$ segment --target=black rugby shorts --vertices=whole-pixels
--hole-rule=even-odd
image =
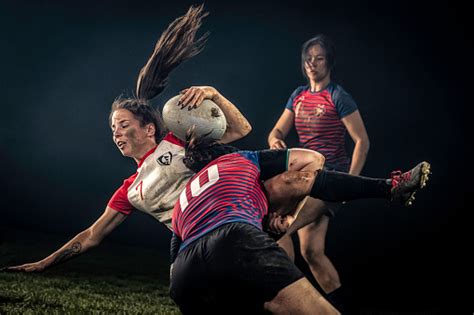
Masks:
[[[179,253],[173,265],[171,281],[170,294],[173,299],[178,305],[183,314],[196,314],[200,313],[209,314],[254,314],[263,313],[263,302],[272,300],[280,290],[303,277],[303,275],[284,252],[268,234],[249,224],[243,223],[228,223],[217,228],[189,245]]]

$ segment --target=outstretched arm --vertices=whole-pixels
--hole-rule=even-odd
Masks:
[[[78,234],[59,249],[41,261],[15,266],[5,268],[6,271],[40,272],[50,267],[68,260],[77,256],[100,244],[104,237],[108,235],[113,230],[122,222],[124,221],[127,216],[112,209],[107,207],[101,217],[91,226]]]
[[[227,124],[227,128],[220,142],[225,143],[229,143],[242,138],[248,134],[252,128],[248,121],[232,102],[231,102],[221,94],[213,87],[207,86],[194,86],[181,91],[183,95],[179,102],[183,108],[187,107],[189,109],[195,108],[201,104],[204,99],[209,99],[215,102],[222,110],[226,118]]]

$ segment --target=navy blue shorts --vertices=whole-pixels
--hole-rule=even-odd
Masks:
[[[264,302],[272,300],[280,290],[303,277],[301,272],[268,234],[251,225],[243,223],[230,223],[222,226],[205,235],[189,245],[179,253],[173,265],[170,290],[171,297],[178,305],[183,314],[254,314],[262,313]]]

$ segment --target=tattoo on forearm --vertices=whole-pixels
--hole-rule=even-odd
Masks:
[[[65,250],[59,253],[52,263],[52,265],[54,265],[65,261],[77,255],[81,252],[82,246],[80,242],[76,242],[72,244],[71,248]]]

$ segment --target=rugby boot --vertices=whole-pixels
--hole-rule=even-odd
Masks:
[[[431,172],[430,171],[430,164],[424,161],[415,166],[414,168],[408,171],[403,173],[399,170],[391,173],[392,186],[391,191],[391,201],[397,203],[407,206],[411,206],[415,198],[415,193],[420,189],[426,186],[426,184],[429,178],[428,176]]]

